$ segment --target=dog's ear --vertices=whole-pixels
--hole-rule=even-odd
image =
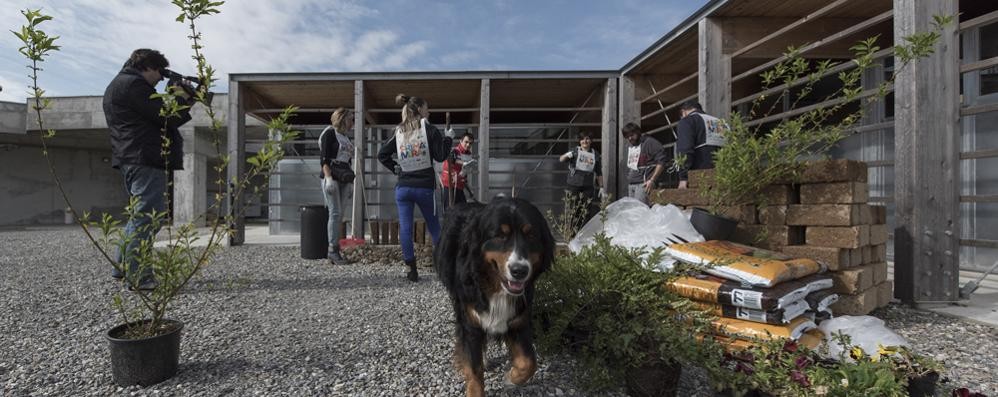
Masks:
[[[482,229],[485,225],[483,219],[488,211],[480,211],[467,219],[463,226],[461,234],[454,240],[459,242],[459,248],[456,257],[456,271],[455,278],[458,292],[464,302],[474,302],[478,310],[488,310],[487,299],[482,291],[482,278],[481,269],[483,258],[483,252],[482,247],[487,236]]]

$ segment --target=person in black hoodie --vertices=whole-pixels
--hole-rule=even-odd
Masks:
[[[725,121],[704,113],[700,103],[693,101],[686,101],[680,107],[682,119],[678,123],[677,143],[676,150],[677,154],[682,154],[686,156],[685,164],[680,170],[678,188],[683,189],[687,188],[688,171],[700,169],[714,169],[713,153],[725,145],[724,132],[728,129]]]
[[[448,130],[444,135],[433,125],[428,122],[429,110],[427,102],[421,98],[397,94],[396,103],[402,106],[402,121],[396,128],[392,137],[381,146],[378,155],[379,162],[398,177],[395,194],[400,220],[400,228],[399,237],[401,242],[404,262],[409,268],[407,278],[411,281],[418,281],[413,241],[413,206],[418,206],[432,237],[433,245],[439,244],[440,226],[437,214],[434,195],[435,185],[435,173],[432,162],[442,162],[446,160],[452,147],[453,130]]]
[[[152,230],[150,214],[154,211],[163,213],[166,209],[167,172],[183,168],[183,141],[178,128],[191,119],[189,108],[180,112],[179,117],[164,118],[160,115],[163,99],[149,97],[156,92],[155,85],[163,79],[164,69],[170,65],[168,61],[159,51],[148,49],[138,49],[133,51],[121,70],[107,87],[103,97],[103,108],[110,134],[112,154],[111,161],[112,167],[120,170],[124,178],[126,190],[130,197],[138,198],[138,216],[130,219],[125,228],[127,243],[118,251],[118,263],[127,263],[128,283],[130,289],[150,290],[155,288],[156,282],[151,269],[145,268],[142,274],[137,274],[140,267],[133,253],[143,241],[151,240],[159,230]],[[170,140],[169,152],[165,155],[161,152],[164,138]],[[183,92],[178,99],[188,106],[194,102]],[[127,275],[113,269],[111,277],[122,278]]]

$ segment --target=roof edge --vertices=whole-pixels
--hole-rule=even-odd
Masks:
[[[650,46],[628,62],[618,70],[620,77],[624,75],[653,54],[668,44],[674,39],[689,29],[696,23],[729,1],[730,0],[710,0],[709,2],[688,17]]]

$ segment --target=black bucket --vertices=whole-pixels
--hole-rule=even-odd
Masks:
[[[725,217],[712,214],[705,210],[700,208],[694,208],[690,220],[695,229],[707,240],[728,240],[735,230],[737,224],[736,220]]]
[[[135,385],[139,385],[144,387],[159,383],[173,377],[177,372],[179,360],[181,336],[183,326],[182,322],[171,320],[163,320],[164,324],[173,326],[172,330],[166,334],[140,339],[124,339],[119,337],[130,324],[123,324],[109,330],[106,335],[110,347],[112,374],[115,383],[124,387]],[[139,323],[148,323],[148,319]]]
[[[326,207],[321,205],[300,206],[300,235],[301,257],[304,259],[325,259],[328,255],[328,232],[327,228],[328,220],[328,211]]]

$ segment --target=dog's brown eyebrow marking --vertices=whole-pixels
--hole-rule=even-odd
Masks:
[[[504,235],[506,235],[510,234],[511,229],[510,225],[506,224],[501,224],[500,227],[501,230]]]
[[[523,224],[521,227],[521,232],[525,234],[529,234],[532,229],[532,225],[530,224]]]

